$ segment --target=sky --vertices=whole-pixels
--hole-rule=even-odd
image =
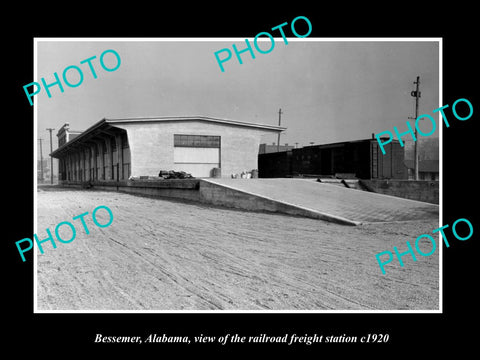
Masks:
[[[183,41],[172,39],[114,41],[107,39],[102,41],[62,39],[58,42],[51,39],[37,39],[37,65],[35,82],[45,78],[46,84],[54,82],[54,71],[61,77],[66,66],[75,65],[81,68],[84,78],[79,87],[67,87],[63,81],[64,93],[56,85],[50,88],[52,97],[48,98],[44,89],[34,97],[37,114],[37,137],[45,139],[44,146],[49,146],[49,134],[46,128],[53,128],[53,149],[57,148],[56,132],[68,121],[72,130],[85,130],[103,118],[163,116],[208,116],[263,124],[278,125],[278,110],[282,108],[281,125],[288,129],[281,135],[280,143],[300,146],[370,138],[372,134],[388,130],[393,131],[393,126],[407,130],[405,122],[415,114],[415,98],[410,94],[415,88],[414,81],[420,75],[420,89],[419,116],[439,107],[439,44],[437,40],[421,41],[406,40],[398,41],[345,41],[316,38],[288,38],[288,45],[281,38],[276,38],[273,50],[266,54],[259,53],[252,44],[255,59],[247,52],[241,54],[243,64],[239,64],[232,49],[232,43],[240,50],[245,48],[245,38]],[[109,49],[115,50],[122,59],[118,70],[110,72],[104,71],[99,62],[100,54]],[[230,49],[233,54],[231,59],[223,64],[225,72],[221,71],[213,53],[225,48]],[[79,62],[96,55],[92,63],[98,77],[94,79],[88,65]],[[107,67],[114,67],[117,59],[108,52],[104,59]],[[66,75],[71,84],[80,81],[74,69]],[[266,51],[271,45],[270,39],[258,42],[259,46]],[[265,135],[262,142],[272,143],[276,141],[276,135]],[[421,127],[425,133],[431,130],[430,124],[422,122]],[[438,121],[438,112],[433,117]],[[438,136],[438,130],[431,136]]]

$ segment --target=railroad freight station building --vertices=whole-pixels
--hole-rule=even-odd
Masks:
[[[171,117],[103,119],[83,132],[71,131],[68,122],[58,132],[58,148],[50,155],[59,160],[59,179],[60,183],[95,181],[112,181],[127,180],[132,177],[157,176],[161,170],[185,171],[195,177],[208,177],[219,176],[226,177],[246,171],[258,169],[258,149],[262,135],[277,134],[286,129],[282,127],[206,117],[196,116],[194,117]]]

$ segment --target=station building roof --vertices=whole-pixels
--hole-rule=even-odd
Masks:
[[[151,122],[155,123],[170,122],[181,122],[196,121],[213,123],[221,125],[254,128],[267,131],[278,132],[286,130],[285,127],[264,124],[252,123],[234,120],[208,117],[204,116],[164,116],[160,117],[140,117],[118,118],[104,118],[93,125],[68,142],[58,148],[49,155],[53,157],[60,157],[68,151],[85,143],[100,137],[101,135],[114,136],[120,129],[113,127],[117,124],[147,123]]]

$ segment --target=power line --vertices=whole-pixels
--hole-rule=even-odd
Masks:
[[[53,152],[52,141],[52,131],[56,129],[53,128],[47,128],[46,131],[47,129],[50,133],[50,154],[52,153]],[[53,157],[50,155],[51,160],[51,167],[50,172],[51,184],[53,184]]]
[[[38,139],[40,143],[40,154],[41,162],[40,160],[41,172],[41,179],[43,182],[44,177],[43,166],[43,162],[42,145],[42,140],[44,139],[40,138]]]
[[[277,145],[277,152],[281,151],[279,150],[280,144],[280,131],[278,132]],[[281,124],[281,116],[282,112],[280,108],[279,110],[279,119],[278,124],[279,128]]]
[[[419,170],[418,149],[417,128],[416,123],[415,125],[415,131],[414,152],[414,180],[418,180],[419,178]],[[418,75],[415,83],[414,81],[414,84],[416,84],[416,90],[412,91],[411,94],[412,97],[415,97],[415,118],[408,117],[410,118],[408,119],[417,119],[418,115],[419,99],[421,95],[421,93],[419,90],[420,81],[420,77]]]

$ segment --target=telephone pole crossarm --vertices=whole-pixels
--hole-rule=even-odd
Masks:
[[[415,131],[414,152],[414,179],[417,180],[419,179],[419,170],[418,149],[417,128],[415,125]],[[416,84],[416,90],[411,92],[411,96],[416,98],[415,99],[415,119],[417,119],[418,115],[419,99],[421,94],[419,90],[420,81],[420,77],[418,75],[415,83],[414,81],[414,84]]]
[[[38,139],[38,140],[40,143],[40,160],[41,176],[41,180],[42,182],[44,177],[43,168],[43,158],[42,147],[42,143],[43,139],[41,138]],[[37,180],[38,178],[38,173],[37,175]]]
[[[281,151],[280,150],[280,131],[278,132],[277,145],[277,152]],[[278,113],[279,115],[278,124],[279,128],[281,124],[281,117],[282,111],[280,108]]]

